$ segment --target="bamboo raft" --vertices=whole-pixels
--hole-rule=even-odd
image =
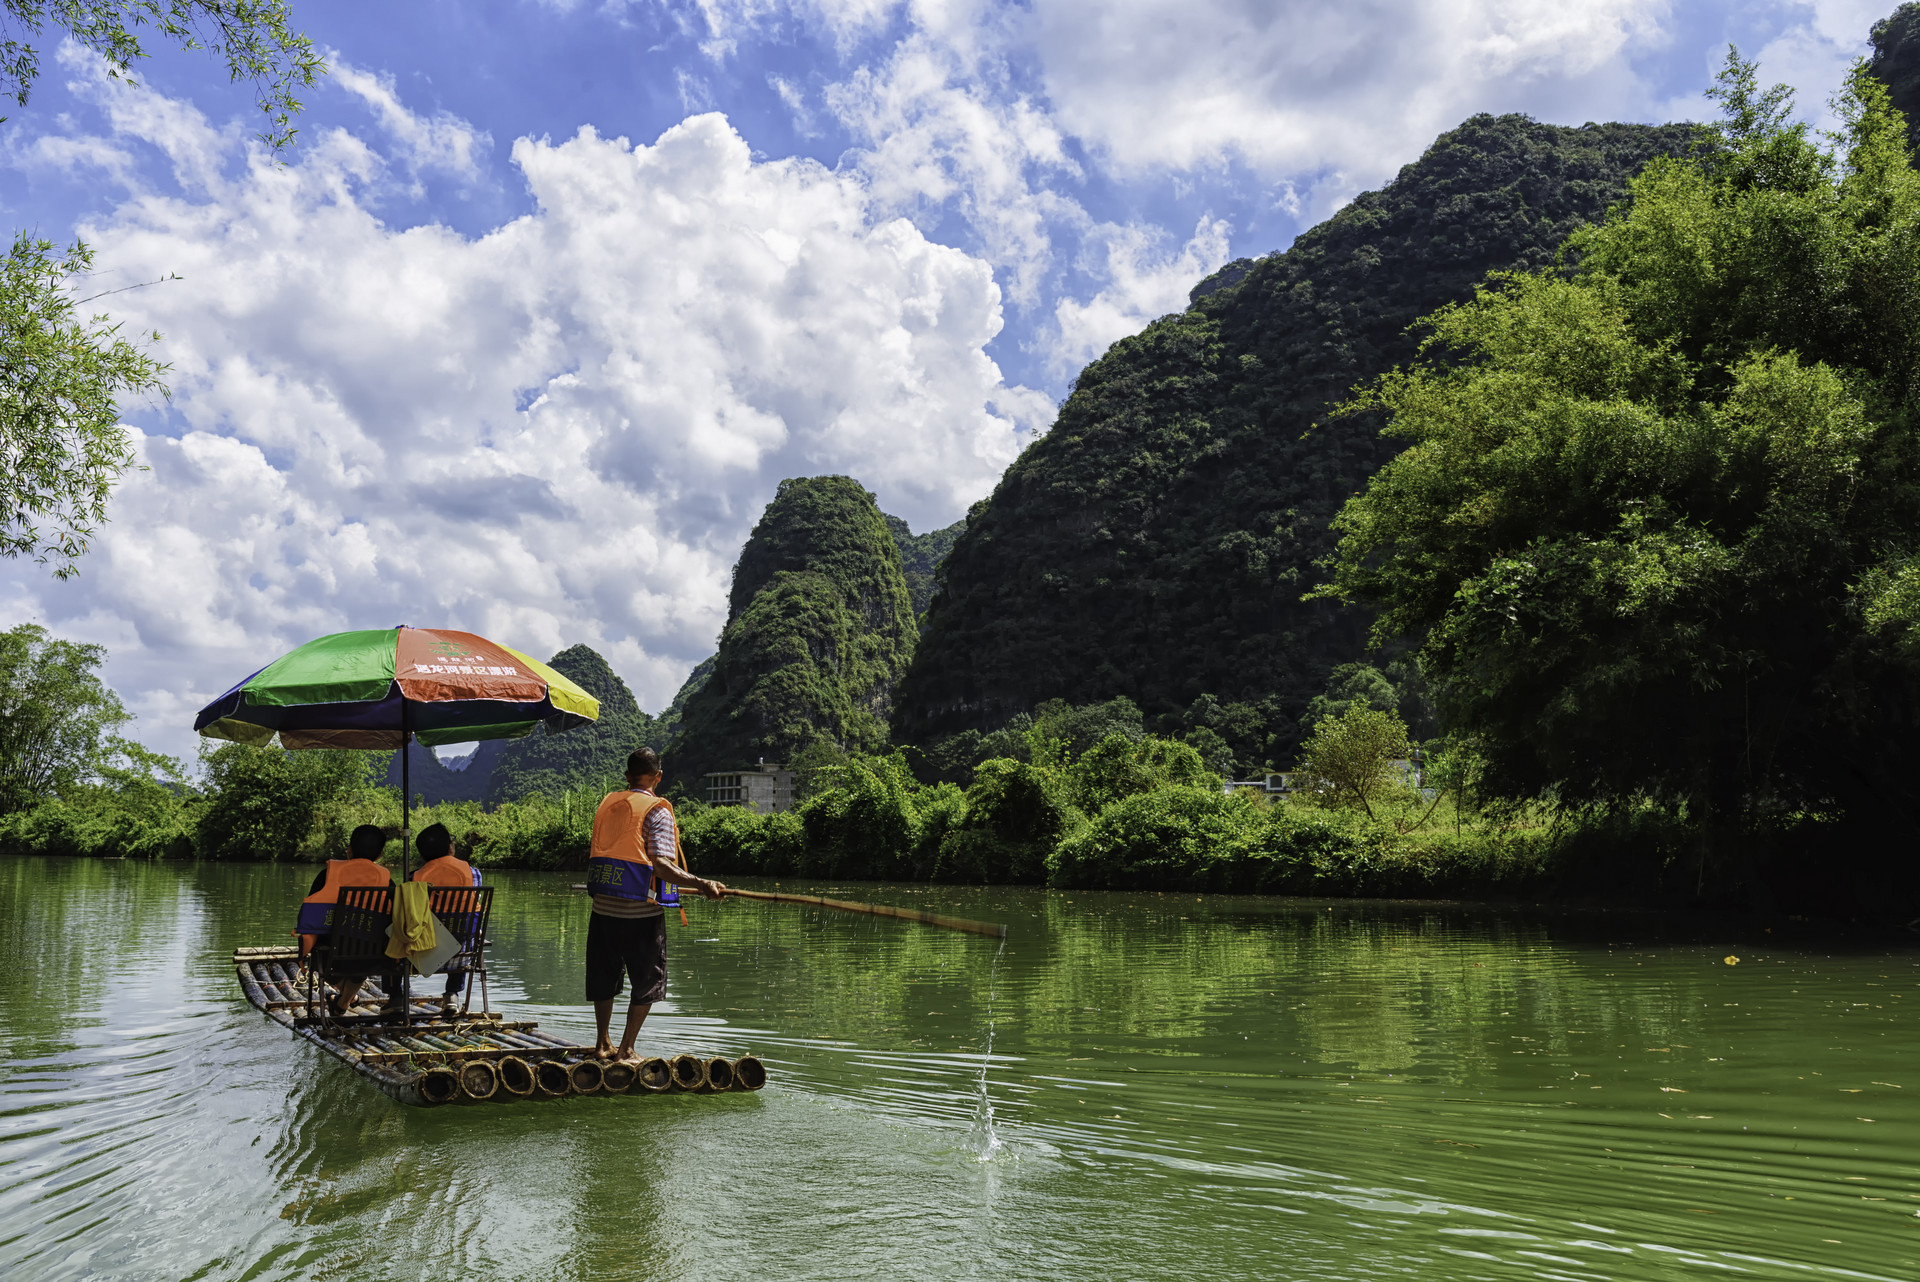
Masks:
[[[689,1054],[631,1062],[597,1060],[590,1046],[573,1044],[540,1030],[534,1022],[508,1022],[498,1013],[443,1013],[439,1000],[415,998],[405,1024],[380,1009],[388,1000],[376,978],[363,986],[358,1000],[343,1017],[332,1016],[323,1006],[333,987],[318,985],[312,1003],[299,976],[297,947],[240,947],[232,954],[237,976],[248,1001],[268,1017],[343,1062],[400,1103],[416,1106],[513,1102],[581,1095],[633,1095],[683,1092],[758,1091],[766,1082],[765,1066],[755,1057],[705,1059]]]

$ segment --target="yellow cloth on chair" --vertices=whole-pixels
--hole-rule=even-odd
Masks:
[[[427,883],[410,881],[394,885],[392,927],[385,955],[395,960],[416,957],[433,951],[438,942],[436,919],[429,910],[429,887]]]

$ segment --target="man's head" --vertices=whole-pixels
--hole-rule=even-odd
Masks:
[[[385,831],[377,825],[364,824],[356,827],[351,833],[349,839],[349,850],[351,857],[365,859],[377,862],[383,853],[387,839]]]
[[[658,783],[662,773],[659,753],[650,747],[643,746],[633,751],[627,759],[626,775],[629,785],[635,787],[651,787]]]
[[[415,839],[415,846],[423,861],[437,859],[450,853],[453,844],[450,832],[443,824],[435,823],[422,830]]]

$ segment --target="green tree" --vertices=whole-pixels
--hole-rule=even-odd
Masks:
[[[1326,690],[1310,702],[1303,723],[1312,726],[1327,717],[1342,717],[1355,705],[1383,711],[1398,710],[1400,697],[1392,682],[1377,669],[1369,664],[1355,662],[1336,666],[1330,676]]]
[[[39,71],[39,46],[48,34],[65,36],[106,60],[111,75],[131,80],[135,63],[149,55],[141,37],[146,29],[185,50],[205,50],[224,61],[232,82],[249,81],[255,85],[257,102],[268,123],[262,138],[274,150],[290,144],[296,132],[291,121],[303,107],[297,93],[312,86],[326,66],[306,36],[293,30],[288,0],[0,0],[0,97],[25,106]]]
[[[1047,855],[1065,835],[1084,821],[1064,796],[1060,780],[1040,767],[1012,759],[992,759],[980,764],[965,795],[965,812],[941,842],[932,876],[939,880],[1026,884],[1045,881]]]
[[[1375,637],[1416,639],[1444,719],[1474,735],[1495,791],[1585,801],[1659,795],[1710,826],[1809,809],[1889,821],[1916,802],[1910,744],[1920,723],[1920,666],[1906,641],[1920,625],[1920,593],[1910,589],[1920,558],[1920,180],[1909,163],[1905,122],[1861,64],[1834,101],[1843,126],[1829,151],[1788,119],[1788,91],[1760,89],[1753,66],[1732,52],[1714,90],[1725,118],[1697,156],[1653,162],[1604,224],[1571,238],[1563,271],[1502,274],[1470,301],[1434,312],[1420,361],[1383,376],[1352,403],[1351,413],[1382,411],[1405,447],[1342,512],[1333,592],[1381,609]]]
[[[165,390],[160,381],[167,368],[119,335],[120,327],[103,314],[80,317],[71,278],[85,276],[92,262],[91,250],[79,241],[62,253],[50,242],[20,233],[0,265],[0,556],[30,555],[42,563],[53,562],[57,577],[68,578],[104,514],[112,486],[134,461],[130,440],[118,417],[123,397]]]
[[[1337,806],[1360,808],[1371,819],[1375,817],[1372,803],[1397,782],[1392,762],[1409,757],[1410,746],[1405,725],[1395,713],[1383,711],[1355,702],[1341,716],[1328,716],[1317,723],[1302,749],[1299,770],[1308,795]]]
[[[78,283],[91,271],[92,251],[80,241],[60,252],[51,241],[20,231],[0,266],[0,554],[53,563],[57,577],[68,577],[102,519],[111,488],[134,461],[129,437],[119,425],[119,407],[127,397],[159,392],[167,368],[124,337],[104,313],[81,318]],[[326,70],[307,37],[291,30],[287,0],[0,0],[0,97],[24,106],[39,72],[39,46],[46,36],[66,36],[106,59],[111,75],[130,78],[134,64],[148,54],[141,38],[147,30],[184,49],[205,49],[225,61],[231,80],[255,83],[258,104],[268,120],[261,138],[275,151],[292,143],[300,92]]]
[[[285,860],[294,858],[313,836],[317,820],[328,806],[356,791],[368,788],[387,763],[382,754],[328,749],[293,751],[225,742],[203,757],[205,785],[210,798],[197,823],[196,846],[203,857],[219,860]]]
[[[801,871],[822,876],[883,879],[913,875],[909,864],[918,836],[918,817],[912,802],[917,786],[901,757],[896,754],[887,757],[853,756],[844,765],[821,767],[819,773],[832,779],[826,787],[819,787],[797,808],[805,832],[806,852]]]
[[[107,654],[102,647],[57,639],[35,624],[21,624],[0,634],[0,814],[26,808],[41,799],[61,795],[99,777],[103,768],[112,765],[123,746],[114,731],[132,719],[116,695],[95,673]]]
[[[1152,736],[1137,740],[1116,732],[1087,750],[1063,772],[1062,789],[1067,801],[1086,814],[1094,816],[1117,799],[1165,786],[1220,787],[1222,780],[1198,748],[1189,743]]]

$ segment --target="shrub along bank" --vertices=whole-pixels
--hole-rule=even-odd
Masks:
[[[148,753],[120,768],[104,769],[99,783],[76,785],[0,817],[0,854],[309,862],[345,856],[349,832],[363,822],[397,829],[401,818],[398,790],[375,785],[385,772],[387,754],[325,751],[292,752],[227,743],[205,755],[202,785],[190,786],[178,765]],[[414,807],[412,830],[444,822],[479,865],[539,868],[577,867],[584,864],[597,794],[575,793],[552,797],[537,794],[487,810],[478,801]],[[388,862],[399,863],[398,841],[389,845]]]
[[[1241,792],[1230,797],[1190,743],[1112,732],[1076,755],[1070,742],[1033,730],[1018,745],[1025,758],[995,757],[974,765],[970,785],[917,780],[902,754],[850,757],[816,770],[796,809],[771,815],[683,800],[678,805],[689,863],[702,874],[1055,886],[1119,890],[1415,897],[1536,892],[1558,881],[1584,850],[1611,847],[1596,827],[1541,808],[1493,811],[1425,799],[1405,784],[1392,784],[1374,802],[1372,815],[1332,807],[1329,788],[1279,802]],[[396,790],[373,785],[385,765],[376,754],[281,751],[226,745],[208,755],[204,792],[135,775],[0,818],[0,853],[310,861],[342,856],[351,829],[362,822],[397,828],[400,816]],[[414,808],[413,829],[444,822],[477,866],[569,870],[585,865],[597,795],[533,796],[488,810],[475,801]],[[395,841],[386,861],[400,861]]]
[[[1229,796],[1189,744],[1149,736],[1134,740],[1114,734],[1073,758],[1057,740],[1033,745],[1032,760],[994,759],[978,765],[971,786],[918,784],[900,756],[860,757],[822,771],[815,789],[792,812],[764,816],[738,808],[686,807],[683,839],[693,866],[708,874],[1045,885],[1130,891],[1180,890],[1245,893],[1399,896],[1520,892],[1540,887],[1557,871],[1568,837],[1581,830],[1542,810],[1487,815],[1451,808],[1445,828],[1430,827],[1436,808],[1404,784],[1375,807],[1375,818],[1323,807],[1311,798],[1274,802],[1242,792]]]

